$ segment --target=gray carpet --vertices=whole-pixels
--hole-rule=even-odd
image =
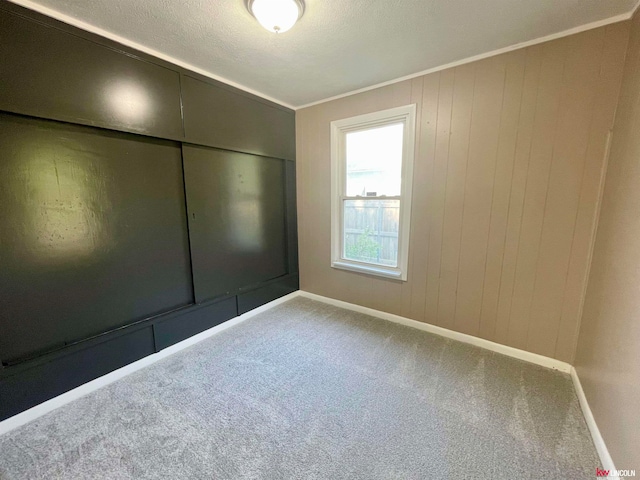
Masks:
[[[149,478],[238,479],[591,479],[599,463],[569,376],[427,333],[305,299],[299,297],[0,437],[0,479],[145,479]]]

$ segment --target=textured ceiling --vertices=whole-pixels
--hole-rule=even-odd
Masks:
[[[13,0],[26,6],[37,4],[145,46],[291,106],[296,107],[523,42],[631,12],[637,0],[306,0],[306,11],[301,21],[288,32],[278,35],[265,31],[246,10],[244,0],[35,0]]]

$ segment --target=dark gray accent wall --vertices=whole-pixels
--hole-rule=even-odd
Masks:
[[[0,351],[5,362],[40,353],[193,302],[182,176],[180,146],[173,142],[61,123],[0,114],[0,226],[0,290],[1,320]]]
[[[181,114],[179,73],[49,26],[45,26],[19,15],[2,14],[0,18],[0,110],[166,138],[181,138],[183,134]]]
[[[274,299],[288,294],[298,290],[299,282],[299,278],[298,274],[291,274],[275,280],[261,284],[252,288],[246,288],[237,296],[238,310],[238,314],[240,315],[267,303]]]
[[[157,352],[180,341],[202,332],[221,323],[237,316],[237,302],[235,296],[231,296],[205,305],[201,308],[193,307],[188,310],[188,314],[180,317],[170,316],[166,319],[162,319],[154,323],[154,339]]]
[[[30,11],[5,0],[0,0],[0,321],[0,420],[297,289],[298,277],[295,207],[295,114],[291,110],[129,48]]]
[[[149,324],[141,327],[131,327],[107,338],[100,338],[69,348],[54,356],[46,356],[30,364],[22,364],[15,367],[0,370],[0,420],[4,419],[52,398],[92,380],[154,353],[153,330]]]
[[[288,273],[298,273],[298,244],[296,186],[296,165],[294,161],[285,161],[286,183],[286,205],[287,247],[288,269]]]
[[[289,134],[295,130],[295,117],[288,112],[262,101],[257,101],[243,92],[234,91],[206,80],[200,80],[184,74],[182,80],[185,135],[188,142],[289,160],[295,160],[295,137]]]

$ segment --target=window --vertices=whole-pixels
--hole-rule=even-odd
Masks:
[[[332,267],[403,280],[407,280],[407,272],[415,127],[415,104],[332,122]]]

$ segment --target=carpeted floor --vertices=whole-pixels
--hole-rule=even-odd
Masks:
[[[149,478],[238,479],[591,479],[599,462],[568,375],[426,333],[299,297],[0,437],[0,479],[145,479]]]

